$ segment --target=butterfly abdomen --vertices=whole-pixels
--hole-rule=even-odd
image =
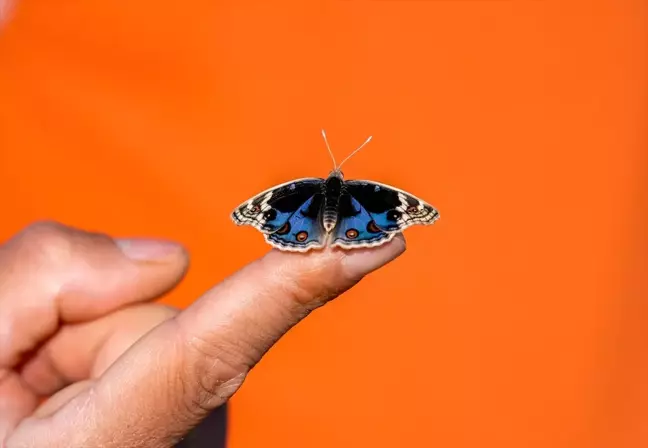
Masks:
[[[322,224],[327,233],[331,231],[337,223],[340,197],[342,190],[343,182],[341,178],[335,175],[331,175],[325,182],[325,197],[322,213]]]

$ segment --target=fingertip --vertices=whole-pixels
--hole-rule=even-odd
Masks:
[[[167,284],[162,288],[166,291],[173,288],[185,277],[190,265],[190,255],[186,248],[180,243],[166,240],[145,238],[116,238],[114,243],[123,259],[129,261],[123,265],[124,269],[133,267],[137,270],[139,278],[148,282],[153,285]]]
[[[331,294],[336,295],[347,289],[359,281],[365,276],[392,261],[404,252],[406,248],[405,238],[401,234],[397,234],[389,242],[377,247],[347,249],[326,247],[320,250],[313,250],[305,253],[287,252],[274,249],[269,252],[261,260],[260,271],[269,276],[280,279],[282,285],[292,285],[293,295],[298,298],[298,303],[307,304],[324,302],[332,298]]]
[[[342,260],[343,267],[351,276],[362,277],[376,270],[392,261],[401,255],[406,249],[406,242],[404,236],[399,233],[389,242],[378,247],[349,250],[345,251],[345,256]]]

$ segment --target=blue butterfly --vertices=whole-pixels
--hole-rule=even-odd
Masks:
[[[348,249],[374,247],[387,243],[397,234],[413,224],[430,225],[439,218],[439,212],[429,204],[405,191],[377,182],[362,180],[344,180],[341,166],[370,141],[370,137],[337,167],[324,131],[322,132],[327,148],[333,160],[334,168],[327,178],[301,178],[275,186],[258,194],[237,207],[230,216],[236,225],[251,225],[263,233],[267,243],[281,250],[303,252],[328,246]]]

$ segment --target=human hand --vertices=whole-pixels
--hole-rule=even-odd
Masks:
[[[372,250],[336,251],[328,250],[306,254],[284,253],[273,250],[215,286],[183,312],[150,301],[176,286],[188,267],[188,254],[178,245],[147,240],[114,240],[104,235],[88,233],[53,223],[38,223],[25,230],[0,247],[0,445],[4,447],[169,447],[236,392],[250,370],[283,334],[310,312],[356,284],[362,277],[400,255],[406,248],[401,235],[388,244]],[[40,407],[39,397],[50,396]]]

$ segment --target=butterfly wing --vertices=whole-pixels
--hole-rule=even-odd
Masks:
[[[338,222],[335,228],[331,245],[346,248],[373,247],[381,245],[389,241],[394,237],[396,233],[384,231],[376,225],[375,220],[361,204],[351,194],[342,194],[340,197],[338,211]]]
[[[232,212],[231,217],[237,225],[251,225],[266,235],[281,229],[298,210],[314,195],[321,192],[324,180],[320,178],[303,178],[284,183],[273,187],[260,193],[241,204]]]
[[[311,249],[320,248],[325,245],[327,235],[321,225],[320,212],[324,198],[323,193],[316,193],[305,201],[293,215],[277,230],[271,233],[265,235],[266,241],[273,246],[281,250],[300,252],[305,252]]]
[[[361,180],[351,180],[345,182],[346,192],[353,197],[372,218],[376,228],[389,233],[396,233],[416,224],[428,225],[434,223],[439,217],[439,212],[429,204],[409,193],[391,186],[371,181]]]

